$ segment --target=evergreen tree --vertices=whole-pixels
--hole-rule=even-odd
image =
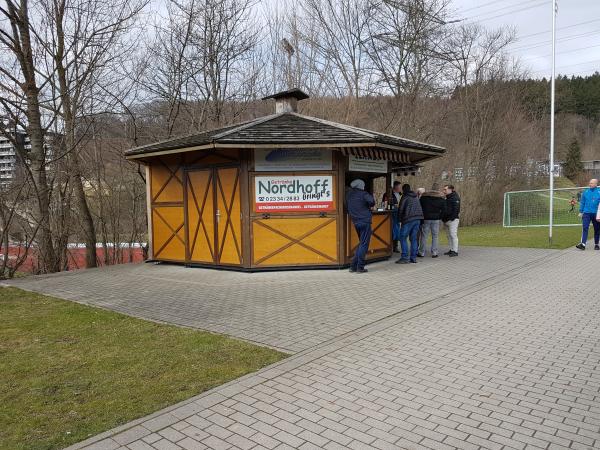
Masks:
[[[571,180],[575,182],[577,178],[583,170],[583,164],[581,160],[581,149],[577,139],[574,139],[569,146],[563,168],[565,176]]]

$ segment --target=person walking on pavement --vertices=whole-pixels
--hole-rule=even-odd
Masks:
[[[365,182],[360,179],[356,179],[350,184],[351,189],[346,192],[346,201],[347,209],[359,238],[359,243],[351,263],[350,272],[365,273],[369,271],[365,268],[365,258],[369,246],[371,235],[372,212],[371,209],[375,204],[373,196],[365,191]]]
[[[600,222],[595,220],[600,204],[600,189],[598,186],[598,179],[591,179],[589,183],[589,188],[584,191],[581,197],[579,215],[582,219],[582,235],[581,242],[575,246],[581,250],[585,250],[588,237],[589,227],[592,223],[594,230],[594,236],[595,250],[600,250]]]
[[[402,251],[401,258],[395,262],[401,264],[416,263],[418,248],[418,234],[423,214],[422,208],[416,193],[411,190],[410,185],[404,184],[402,187],[403,194],[398,211],[399,219],[401,224],[400,235],[400,242]],[[410,255],[409,250],[408,240],[410,240]]]
[[[449,251],[444,254],[453,257],[458,256],[458,245],[459,247],[458,233],[460,209],[460,198],[453,185],[446,185],[444,188],[444,192],[446,200],[445,210],[442,218],[448,237]]]
[[[423,212],[424,219],[421,232],[421,236],[419,248],[419,256],[424,258],[426,251],[427,243],[429,234],[431,234],[431,247],[430,249],[432,258],[438,258],[438,245],[440,222],[445,212],[446,204],[446,200],[444,196],[440,191],[438,185],[434,184],[431,190],[423,193],[420,198],[420,201]]]

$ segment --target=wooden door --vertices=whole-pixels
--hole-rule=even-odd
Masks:
[[[214,179],[214,174],[212,169],[198,170],[187,172],[187,199],[186,203],[187,237],[187,245],[188,259],[192,262],[213,264],[216,262],[215,247],[215,236]]]
[[[215,168],[216,220],[217,236],[216,240],[217,256],[217,263],[227,265],[242,265],[241,228],[242,230],[241,217],[240,192],[239,186],[240,176],[240,169],[237,167]]]
[[[187,247],[189,261],[195,263],[229,265],[242,265],[241,224],[241,213],[239,182],[240,171],[238,167],[221,168],[187,171],[186,195]]]

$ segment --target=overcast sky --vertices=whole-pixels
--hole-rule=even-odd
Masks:
[[[467,21],[478,21],[487,27],[497,27],[512,24],[516,29],[519,40],[510,47],[511,54],[521,57],[523,66],[529,68],[532,76],[537,77],[549,76],[551,69],[551,40],[552,0],[453,0],[453,7],[457,19],[467,19]],[[575,74],[585,75],[600,71],[600,0],[558,0],[557,31],[557,50],[556,60],[557,72],[568,75]]]
[[[552,0],[452,0],[453,19],[463,19],[467,22],[478,22],[487,27],[494,28],[509,25],[516,27],[518,39],[509,49],[510,53],[521,58],[522,67],[529,69],[530,76],[537,78],[549,77],[551,70],[551,23]],[[558,74],[575,75],[588,75],[600,70],[600,0],[558,0],[556,65]],[[284,0],[259,0],[257,6],[259,13],[265,8],[279,7]],[[156,10],[162,11],[162,0],[152,0]]]
[[[552,0],[452,0],[451,9],[455,11],[454,19],[463,19],[467,22],[479,21],[484,26],[492,28],[510,25],[515,26],[519,40],[508,49],[512,55],[521,57],[522,66],[529,69],[531,76],[536,78],[549,77],[551,70],[551,23]],[[558,0],[556,65],[558,73],[569,75],[588,75],[600,70],[600,0]],[[262,0],[263,7],[273,7],[282,0]]]

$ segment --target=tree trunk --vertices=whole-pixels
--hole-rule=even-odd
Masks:
[[[81,169],[75,135],[75,112],[77,108],[77,101],[73,102],[67,78],[67,72],[63,61],[65,40],[64,35],[63,25],[65,2],[56,2],[56,19],[57,47],[55,55],[55,59],[62,103],[62,115],[65,126],[65,141],[70,163],[71,175],[71,181],[74,191],[77,209],[79,213],[86,247],[86,267],[91,268],[97,266],[96,249],[96,234],[92,215],[88,204],[83,185]]]
[[[42,126],[39,99],[39,89],[36,83],[35,72],[35,66],[33,60],[33,51],[31,42],[27,0],[23,0],[20,5],[20,10],[16,11],[12,2],[8,3],[9,10],[12,14],[13,28],[18,28],[18,34],[14,38],[20,42],[21,51],[17,54],[24,79],[22,87],[27,103],[26,114],[28,122],[27,127],[31,148],[27,155],[20,155],[30,160],[31,174],[34,184],[36,199],[34,206],[34,215],[39,231],[37,242],[42,265],[41,270],[46,273],[59,271],[58,259],[53,245],[50,221],[50,193],[46,173],[46,161],[44,145],[44,131]]]

